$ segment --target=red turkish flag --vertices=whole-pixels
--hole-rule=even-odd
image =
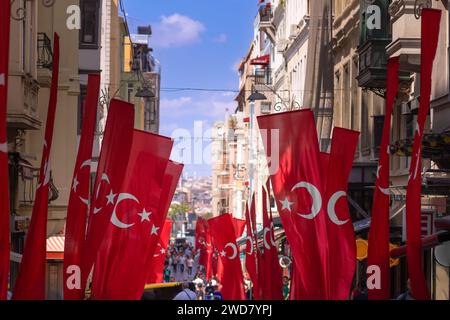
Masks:
[[[113,99],[110,104],[97,170],[96,179],[93,190],[94,192],[89,213],[85,245],[83,252],[82,283],[82,290],[84,291],[88,277],[110,222],[116,200],[126,172],[133,138],[134,118],[134,105],[118,100]]]
[[[264,249],[262,263],[261,267],[262,281],[260,281],[262,295],[261,299],[266,300],[283,300],[283,293],[282,272],[280,264],[279,264],[278,249],[274,236],[274,226],[270,204],[268,207],[268,192],[265,190],[270,190],[270,181],[267,181],[266,188],[263,187],[262,193],[263,209],[263,241]],[[270,212],[270,217],[268,214],[268,208]]]
[[[235,239],[239,238],[242,236],[244,229],[245,231],[246,220],[241,220],[233,217],[231,218],[232,222],[233,228],[235,232]],[[223,278],[223,275],[225,271],[224,269],[224,265],[222,261],[222,259],[220,259],[220,254],[217,260],[217,270],[216,272],[219,282],[222,282]]]
[[[84,106],[82,130],[74,172],[71,192],[68,206],[65,230],[64,267],[63,272],[64,300],[80,300],[84,299],[84,293],[81,289],[79,274],[74,268],[81,269],[82,261],[82,251],[84,245],[89,201],[90,173],[92,152],[93,146],[100,86],[100,76],[91,74],[88,78],[88,89],[86,99]]]
[[[196,224],[195,237],[195,251],[201,250],[204,248],[205,238],[206,232],[207,222],[204,218],[200,217],[199,217]]]
[[[436,54],[440,31],[441,11],[433,9],[423,9],[421,25],[422,29],[421,61],[420,86],[420,103],[414,135],[414,145],[411,160],[410,173],[407,191],[406,207],[407,249],[408,274],[410,279],[411,289],[413,297],[417,300],[430,300],[430,294],[422,267],[421,210],[421,190],[422,184],[421,167],[422,159],[422,143],[425,127],[426,120],[430,109],[430,101],[433,64]]]
[[[169,161],[167,165],[163,183],[161,197],[159,205],[158,214],[157,218],[161,220],[157,223],[162,225],[163,221],[167,222],[166,217],[177,186],[184,167],[184,165],[171,161]],[[153,273],[153,258],[156,253],[156,251],[161,250],[158,242],[153,242],[149,249],[149,253],[147,257],[146,268],[148,270],[149,274]],[[168,242],[162,238],[164,230],[163,231],[164,227],[157,231],[159,240],[160,241]],[[148,275],[146,279],[151,278],[151,275]],[[170,231],[169,233],[168,238],[170,235]]]
[[[389,247],[390,237],[389,217],[390,203],[389,178],[390,164],[390,154],[389,150],[391,129],[391,122],[395,100],[397,95],[399,79],[398,73],[399,69],[399,57],[388,59],[387,74],[387,82],[386,105],[385,117],[381,143],[377,175],[373,200],[370,229],[368,239],[368,248],[367,267],[372,266],[377,266],[380,271],[380,289],[368,287],[368,295],[370,300],[385,300],[390,298],[390,281],[389,277],[390,271],[390,251]]]
[[[329,160],[328,175],[326,179],[326,196],[324,199],[327,204],[327,229],[329,245],[329,261],[331,270],[329,274],[330,278],[330,299],[335,300],[347,300],[351,289],[356,265],[356,245],[355,234],[348,205],[348,199],[347,195],[349,178],[352,167],[356,149],[359,141],[359,132],[349,130],[340,128],[334,128]]]
[[[205,236],[206,249],[204,261],[204,265],[206,269],[206,279],[211,279],[214,273],[215,274],[213,266],[213,248],[211,236],[209,229],[209,226],[207,226]]]
[[[245,296],[243,282],[243,277],[239,254],[239,249],[236,243],[236,232],[233,226],[232,217],[228,213],[214,218],[209,219],[208,222],[214,246],[218,249],[220,258],[226,271],[224,272],[221,280],[222,288],[222,295],[225,300],[245,300]]]
[[[43,151],[42,156],[38,185],[37,187],[30,225],[26,239],[25,247],[18,276],[16,282],[13,297],[14,300],[45,300],[46,243],[47,223],[50,175],[50,158],[53,136],[53,132],[56,112],[59,70],[59,36],[55,32],[54,37],[52,81],[51,84]]]
[[[329,254],[327,231],[327,216],[324,207],[325,203],[324,199],[325,195],[321,173],[320,154],[313,111],[304,109],[300,111],[281,113],[258,117],[259,127],[261,131],[269,164],[274,165],[273,160],[279,159],[279,166],[278,171],[271,167],[271,181],[281,219],[285,228],[287,238],[292,248],[297,282],[291,299],[330,299],[329,286],[330,279],[328,274]],[[279,157],[275,154],[276,150],[272,150],[272,144],[279,147]]]
[[[10,219],[8,171],[8,159],[7,136],[6,126],[7,122],[7,102],[8,80],[9,52],[10,26],[10,1],[2,1],[0,5],[0,39],[2,39],[0,46],[0,176],[2,177],[0,181],[0,300],[7,300],[7,295],[10,261]]]
[[[147,268],[151,271],[147,281],[149,284],[158,283],[162,283],[163,279],[164,265],[168,246],[170,239],[170,235],[172,227],[172,220],[167,219],[162,229],[161,236],[159,237],[157,247],[153,255],[153,258]]]
[[[257,257],[256,253],[257,243],[255,243],[255,239],[254,235],[251,215],[248,208],[248,205],[246,205],[245,213],[247,230],[246,233],[246,248],[245,255],[246,257],[245,262],[245,266],[251,281],[253,285],[253,295],[255,299],[259,299],[258,278],[257,261]],[[252,197],[251,209],[252,213],[255,211],[254,204],[255,200],[254,194]]]
[[[148,274],[147,268],[148,253],[154,254],[152,250],[158,241],[158,233],[163,226],[164,221],[158,211],[162,195],[165,174],[173,144],[171,139],[146,132],[134,130],[132,146],[130,153],[126,176],[114,202],[114,206],[109,225],[96,259],[92,284],[92,297],[96,300],[141,300]]]

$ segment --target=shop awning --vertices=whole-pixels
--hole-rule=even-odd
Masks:
[[[64,258],[64,250],[65,236],[52,236],[47,239],[46,245],[47,251],[47,255],[46,253],[47,260],[63,260]]]
[[[270,55],[265,55],[251,60],[250,64],[253,65],[259,65],[266,66],[270,64]]]

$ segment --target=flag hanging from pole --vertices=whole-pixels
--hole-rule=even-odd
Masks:
[[[119,100],[113,99],[110,104],[97,170],[96,179],[94,186],[93,193],[92,202],[90,206],[85,245],[83,251],[82,282],[82,292],[85,288],[87,279],[90,273],[102,241],[111,218],[116,200],[126,171],[133,138],[134,120],[134,105]]]
[[[80,300],[84,299],[84,293],[81,288],[81,275],[82,253],[85,239],[85,235],[90,196],[89,194],[92,152],[93,146],[100,86],[100,76],[91,74],[88,78],[88,89],[86,99],[84,106],[82,129],[76,162],[73,176],[71,192],[69,200],[65,230],[64,266],[63,271],[64,300]]]
[[[316,299],[324,300],[330,298],[328,269],[329,259],[329,251],[327,233],[327,227],[324,196],[323,181],[321,173],[320,154],[316,129],[313,112],[308,109],[298,111],[281,113],[257,117],[262,136],[268,161],[277,156],[272,148],[272,135],[279,139],[273,143],[279,147],[279,169],[271,175],[273,191],[277,200],[277,205],[286,233],[287,238],[291,246],[295,265],[296,279],[295,292],[291,295],[291,299],[303,299],[307,300]]]
[[[260,273],[262,275],[260,283],[261,289],[261,299],[266,300],[283,300],[283,293],[282,272],[278,257],[278,250],[274,235],[274,226],[270,204],[270,202],[268,207],[269,193],[265,190],[270,190],[270,180],[268,180],[264,189],[264,186],[262,191],[263,209],[263,240],[264,250]],[[268,215],[268,211],[270,211],[270,216]]]
[[[421,64],[420,85],[420,102],[417,120],[414,130],[414,140],[413,151],[411,159],[410,173],[407,190],[406,203],[407,254],[408,274],[410,279],[412,295],[417,300],[430,300],[430,294],[422,267],[421,211],[421,196],[422,178],[421,174],[422,154],[422,142],[425,128],[425,124],[430,108],[430,101],[433,64],[436,54],[440,30],[441,10],[429,9],[424,8],[422,11],[421,32],[421,56],[420,60]]]
[[[389,219],[390,195],[389,187],[390,153],[389,149],[391,125],[393,110],[398,89],[399,75],[399,57],[388,59],[387,77],[386,110],[381,144],[376,183],[373,200],[371,223],[368,240],[369,244],[368,249],[367,266],[377,266],[380,271],[380,288],[368,288],[368,295],[370,300],[382,300],[389,299],[390,295],[390,286],[389,277],[390,267],[389,244],[390,240]]]
[[[154,255],[152,250],[156,245],[159,237],[158,233],[163,226],[165,220],[160,219],[162,215],[159,211],[159,205],[161,200],[166,169],[168,165],[173,141],[169,138],[146,132],[134,130],[132,146],[127,167],[127,173],[113,205],[113,210],[106,233],[96,259],[93,276],[92,287],[92,297],[96,300],[141,300],[148,274],[147,265],[149,254]]]
[[[170,236],[172,221],[167,219],[166,219],[168,211],[184,167],[184,165],[171,161],[169,161],[167,165],[162,186],[162,189],[157,218],[157,219],[161,220],[157,223],[164,226],[157,231],[159,241],[165,243],[167,248],[167,244]],[[146,268],[150,274],[154,274],[153,267],[155,265],[153,262],[153,257],[158,254],[157,251],[162,249],[160,248],[161,244],[157,242],[152,242],[147,257]],[[169,231],[167,231],[165,224],[169,221],[171,223]],[[151,278],[151,275],[147,275],[144,282]],[[168,232],[167,235],[163,232]]]
[[[334,128],[333,133],[330,155],[328,161],[327,175],[324,182],[326,193],[325,201],[328,218],[327,219],[327,233],[329,244],[329,261],[330,299],[335,300],[347,300],[351,289],[356,265],[356,245],[355,234],[349,209],[347,196],[349,176],[352,169],[355,152],[359,142],[359,132],[354,131],[341,128]]]
[[[2,39],[0,46],[0,175],[2,178],[0,182],[0,300],[7,300],[7,295],[10,261],[10,211],[8,173],[8,154],[7,131],[6,127],[7,123],[7,103],[9,54],[10,32],[10,1],[2,1],[0,5],[0,39]]]
[[[245,296],[243,282],[243,277],[239,254],[239,249],[236,243],[236,232],[233,226],[232,217],[228,213],[214,218],[209,219],[208,222],[214,244],[214,246],[219,250],[219,260],[221,260],[226,271],[224,272],[221,280],[222,288],[222,295],[225,300],[245,300]]]
[[[50,159],[57,102],[58,90],[59,66],[59,36],[55,32],[54,41],[52,71],[52,78],[44,140],[44,146],[42,156],[38,185],[36,191],[29,230],[28,231],[23,255],[18,276],[17,277],[13,295],[14,300],[45,300],[46,260],[46,245],[47,223],[49,191],[50,175]]]
[[[163,282],[164,265],[170,239],[170,235],[172,227],[172,220],[167,219],[164,224],[160,237],[159,236],[157,247],[149,264],[147,268],[150,272],[147,282],[148,284],[161,283]]]

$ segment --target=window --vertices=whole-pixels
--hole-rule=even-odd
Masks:
[[[99,18],[99,0],[81,0],[81,17],[80,44],[80,48],[89,49],[89,48],[96,49],[98,48],[98,40]]]

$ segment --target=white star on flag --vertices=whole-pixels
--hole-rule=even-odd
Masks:
[[[288,198],[285,198],[285,200],[281,201],[282,206],[282,210],[288,209],[287,210],[291,211],[291,207],[293,203],[294,202],[290,202]]]
[[[155,226],[157,225],[153,225],[151,232],[151,235],[157,235],[157,233],[160,228],[158,227]]]
[[[106,196],[106,197],[108,201],[107,200],[107,205],[112,204],[112,205],[114,204],[114,200],[116,196],[117,195],[113,193],[111,189],[110,194]]]
[[[224,257],[226,256],[226,253],[223,249],[221,252],[221,256]]]
[[[78,182],[77,177],[76,175],[73,182],[73,186],[72,189],[75,193],[77,192],[77,188],[79,184],[79,180]]]
[[[140,217],[141,215],[141,222],[147,221],[150,222],[149,216],[153,213],[151,212],[146,212],[145,208],[143,211],[143,212],[138,214]]]
[[[161,254],[165,254],[165,249],[163,248],[161,248],[160,252]]]

